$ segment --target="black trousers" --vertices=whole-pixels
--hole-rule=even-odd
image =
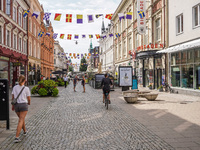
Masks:
[[[67,85],[66,86],[67,82],[68,81],[64,81],[65,85],[65,89]]]

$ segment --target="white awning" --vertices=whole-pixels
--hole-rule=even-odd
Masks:
[[[181,44],[180,44],[176,46],[170,47],[163,50],[158,51],[155,53],[171,53],[175,52],[182,51],[186,50],[200,47],[200,39],[196,39],[198,40],[195,40]]]

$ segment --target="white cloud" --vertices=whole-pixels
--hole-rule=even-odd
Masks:
[[[40,3],[43,4],[44,10],[52,13],[51,18],[51,20],[54,30],[55,33],[59,33],[58,35],[61,33],[66,34],[65,37],[66,38],[68,33],[69,34],[73,34],[71,35],[74,36],[74,34],[79,34],[78,46],[77,44],[76,46],[74,39],[70,40],[72,41],[58,39],[61,45],[67,53],[88,53],[88,49],[90,45],[90,39],[88,38],[88,34],[93,34],[94,38],[92,39],[93,47],[99,45],[96,39],[94,34],[101,34],[102,18],[96,19],[94,15],[94,22],[92,23],[88,23],[87,16],[87,14],[101,14],[114,13],[121,0],[97,0],[93,1],[89,0],[74,0],[73,2],[68,0],[39,0]],[[76,21],[76,14],[83,14],[83,20],[84,20],[83,24],[77,24]],[[68,14],[73,14],[72,23],[66,23],[65,20],[65,15]],[[55,13],[62,13],[61,21],[53,21]],[[81,34],[86,34],[87,38],[85,39],[81,39]],[[108,19],[104,19],[105,25],[106,26],[108,25],[109,21]],[[75,63],[76,62],[80,63],[80,60],[71,60]]]

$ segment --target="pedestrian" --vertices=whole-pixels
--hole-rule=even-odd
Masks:
[[[77,83],[78,85],[78,80],[77,75],[76,75],[73,81],[74,87],[74,92],[76,92],[76,90],[75,90]]]
[[[45,76],[43,76],[43,80],[46,80]]]
[[[68,77],[65,75],[63,78],[65,84],[65,88],[66,88],[68,80]]]
[[[82,82],[81,84],[83,85],[83,93],[85,93],[85,78],[83,74],[82,79],[83,77]]]
[[[13,105],[12,106],[12,110],[15,111],[19,119],[17,128],[16,135],[14,142],[17,143],[21,141],[19,138],[19,136],[22,128],[24,132],[24,133],[22,134],[27,135],[27,131],[25,127],[25,118],[27,114],[28,110],[28,105],[30,105],[31,98],[29,97],[31,96],[29,88],[24,85],[26,81],[26,79],[22,74],[19,78],[19,85],[17,85],[13,87],[12,96],[12,100],[17,99],[16,103]]]

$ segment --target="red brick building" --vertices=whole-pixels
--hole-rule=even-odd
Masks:
[[[28,39],[27,32],[28,27],[27,24],[27,17],[23,17],[23,14],[24,10],[28,10],[29,9],[29,5],[27,1],[23,0],[14,1],[10,0],[1,0],[0,3],[0,78],[5,78],[9,80],[10,86],[14,86],[16,81],[20,74],[25,75],[27,80],[28,57],[26,56],[28,55],[27,46],[28,45],[27,40]]]

